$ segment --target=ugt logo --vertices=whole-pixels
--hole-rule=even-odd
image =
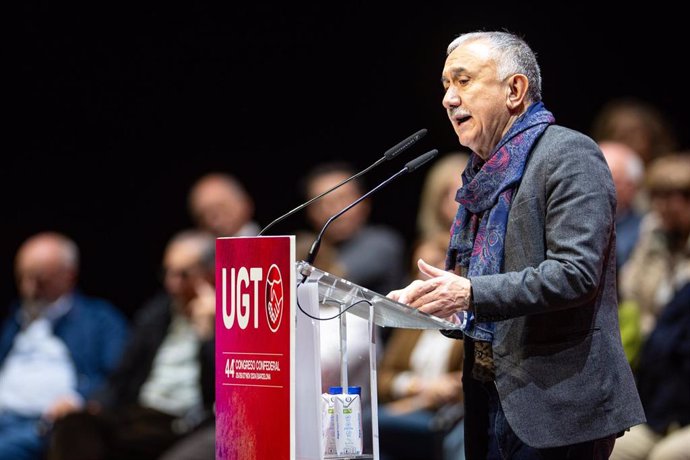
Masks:
[[[228,269],[223,267],[221,273],[222,281],[222,306],[223,322],[226,329],[232,329],[235,323],[244,331],[250,324],[250,318],[254,329],[259,329],[260,289],[260,283],[263,279],[263,271],[260,267],[240,268],[231,267],[228,281]],[[264,292],[265,296],[265,302],[264,306],[268,325],[271,331],[275,332],[279,329],[282,319],[284,307],[284,287],[280,270],[276,264],[272,264],[268,270]]]
[[[267,274],[266,281],[265,295],[266,303],[265,307],[269,327],[271,331],[276,332],[281,324],[284,308],[284,291],[281,273],[277,265],[273,264],[269,269]]]

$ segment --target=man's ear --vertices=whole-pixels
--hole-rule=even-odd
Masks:
[[[507,102],[508,109],[515,109],[521,106],[525,102],[527,91],[529,87],[529,82],[526,76],[522,74],[514,74],[508,78],[507,83],[508,87]]]

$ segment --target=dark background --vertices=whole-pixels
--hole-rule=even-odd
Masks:
[[[395,164],[384,164],[366,177],[371,186],[399,169],[408,160],[434,147],[445,153],[460,147],[441,106],[440,76],[447,44],[459,33],[479,29],[505,29],[523,35],[537,53],[542,68],[544,101],[559,123],[589,133],[593,117],[605,102],[618,96],[634,96],[652,103],[666,113],[684,149],[688,144],[688,74],[682,70],[687,42],[683,13],[666,9],[635,11],[630,7],[613,15],[580,4],[538,9],[527,4],[409,4],[361,2],[324,3],[320,6],[223,3],[156,4],[24,2],[18,14],[6,18],[12,23],[9,53],[3,67],[10,81],[5,88],[4,154],[0,174],[0,191],[4,205],[0,258],[0,313],[14,296],[13,257],[21,242],[36,231],[57,230],[72,236],[82,249],[81,286],[85,292],[111,299],[129,315],[158,287],[156,275],[165,242],[174,232],[191,225],[186,208],[186,190],[200,174],[217,168],[239,176],[256,199],[256,218],[262,226],[300,202],[297,182],[305,169],[323,160],[347,159],[361,169],[373,162],[390,146],[423,127],[430,133]],[[407,239],[412,239],[423,171],[388,186],[375,197],[373,220],[396,226]],[[274,228],[276,234],[289,234],[303,223],[299,215]]]

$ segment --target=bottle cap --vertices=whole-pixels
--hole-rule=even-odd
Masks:
[[[348,389],[348,394],[356,394],[361,395],[361,386],[349,386]]]
[[[330,386],[329,389],[329,394],[342,394],[343,392],[343,388],[340,386]]]

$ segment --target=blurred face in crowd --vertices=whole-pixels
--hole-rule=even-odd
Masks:
[[[194,187],[190,194],[190,210],[194,219],[200,227],[218,236],[233,236],[251,219],[253,212],[253,205],[246,193],[235,184],[223,177],[212,175],[199,181]]]
[[[510,90],[508,80],[499,80],[497,73],[497,65],[486,43],[481,40],[473,40],[460,45],[447,56],[442,74],[442,81],[445,91],[443,105],[461,144],[469,148],[482,158],[486,160],[508,129],[511,115],[507,102]]]
[[[66,244],[61,238],[50,234],[41,234],[26,241],[18,251],[15,266],[15,271],[19,293],[24,303],[38,306],[51,303],[72,290],[76,283],[77,273],[76,260],[72,257]]]
[[[639,173],[642,174],[642,162],[634,151],[624,144],[617,142],[601,142],[600,147],[610,168],[617,196],[617,212],[619,215],[624,213],[631,209],[638,190],[638,182],[631,172],[632,163],[636,162],[640,169]]]
[[[651,191],[652,205],[654,210],[658,213],[661,218],[662,224],[665,230],[680,240],[679,243],[684,245],[690,233],[690,189],[670,188],[657,188]]]
[[[350,182],[313,203],[307,210],[307,217],[315,231],[319,231],[331,216],[337,213],[360,197],[362,193],[356,182]],[[332,242],[340,242],[348,239],[365,224],[369,213],[369,205],[366,199],[332,222],[325,233],[324,238]],[[312,180],[308,187],[307,192],[310,199],[326,191],[349,177],[348,172],[332,172],[321,175]]]
[[[186,306],[191,300],[197,296],[197,291],[198,285],[204,278],[204,271],[201,265],[201,253],[202,249],[197,241],[188,239],[184,240],[174,241],[170,243],[165,253],[163,264],[164,278],[164,284],[167,291],[174,300],[181,306]]]
[[[690,155],[686,153],[681,155],[672,155],[656,159],[650,167],[647,178],[652,207],[659,216],[664,229],[666,231],[672,245],[685,246],[690,235]]]

